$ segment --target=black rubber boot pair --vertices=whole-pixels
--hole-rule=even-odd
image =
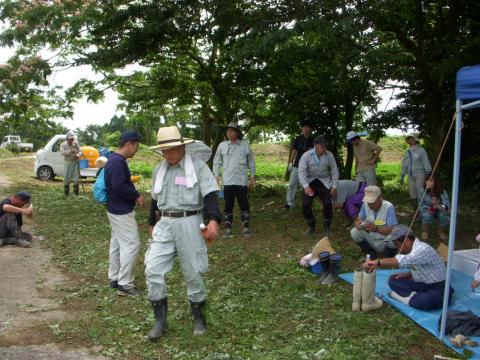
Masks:
[[[356,244],[363,250],[361,251],[369,255],[370,255],[370,259],[373,260],[378,258],[378,254],[376,252],[365,239],[360,242]]]
[[[151,301],[155,318],[155,322],[153,327],[148,334],[148,338],[151,340],[155,340],[161,337],[168,329],[167,315],[168,309],[168,305],[167,298],[156,301]],[[198,303],[190,302],[191,309],[194,320],[194,328],[193,335],[198,336],[203,335],[207,332],[207,328],[205,318],[203,313],[203,309],[205,305],[205,301]]]
[[[155,322],[153,327],[148,334],[148,338],[151,340],[155,340],[161,337],[168,328],[167,315],[168,307],[167,298],[156,301],[151,301],[155,318]]]
[[[65,197],[68,197],[69,196],[70,186],[69,184],[65,185],[64,186],[64,193]]]
[[[79,186],[78,184],[74,184],[73,187],[74,194],[78,196],[79,194]]]
[[[320,257],[320,261],[321,265],[324,269],[316,283],[319,285],[329,285],[333,284],[337,282],[339,278],[341,258],[341,255],[337,254]]]

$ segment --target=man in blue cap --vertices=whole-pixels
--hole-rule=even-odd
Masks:
[[[135,188],[131,180],[131,176],[126,159],[133,157],[139,148],[140,136],[135,130],[127,130],[121,136],[118,150],[111,155],[105,167],[105,181],[108,196],[107,205],[107,215],[112,228],[109,255],[109,268],[108,275],[111,287],[117,290],[117,295],[139,295],[134,285],[134,269],[140,245],[138,226],[136,221],[134,208],[136,204],[144,207],[144,198]]]
[[[15,245],[23,247],[29,247],[32,238],[31,234],[20,231],[23,224],[22,215],[25,215],[31,217],[33,212],[32,205],[24,207],[30,203],[31,197],[29,193],[22,191],[5,199],[0,202],[0,246],[7,245]]]

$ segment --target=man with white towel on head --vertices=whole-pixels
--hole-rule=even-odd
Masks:
[[[146,276],[148,295],[153,307],[155,323],[148,336],[151,341],[161,337],[168,328],[167,317],[167,290],[165,276],[172,269],[175,256],[178,256],[187,286],[187,293],[194,321],[194,335],[206,334],[207,328],[203,310],[206,302],[207,292],[202,276],[208,269],[207,243],[213,242],[216,238],[221,217],[217,196],[219,189],[217,182],[208,166],[196,156],[185,152],[185,145],[195,141],[181,137],[179,129],[175,126],[159,128],[157,136],[158,144],[150,149],[160,150],[165,159],[154,170],[152,177],[152,200],[157,206],[152,206],[151,211],[159,213],[160,219],[152,229],[152,239],[145,256]]]

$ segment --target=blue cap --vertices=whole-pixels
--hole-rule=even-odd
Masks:
[[[415,237],[415,235],[413,231],[407,226],[402,224],[398,224],[393,227],[391,233],[390,232],[390,237],[392,241],[401,240],[408,236],[409,237]]]
[[[128,141],[140,142],[140,136],[137,131],[133,130],[134,129],[130,129],[121,134],[120,141],[122,144]]]
[[[24,202],[29,203],[31,199],[31,195],[27,192],[24,191],[16,193],[16,197],[18,198]]]

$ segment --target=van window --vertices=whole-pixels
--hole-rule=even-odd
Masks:
[[[64,140],[59,139],[61,140],[59,140],[54,144],[52,148],[52,152],[58,152],[60,150],[60,146],[63,141]]]
[[[3,138],[2,142],[8,142],[8,136],[7,136]]]

